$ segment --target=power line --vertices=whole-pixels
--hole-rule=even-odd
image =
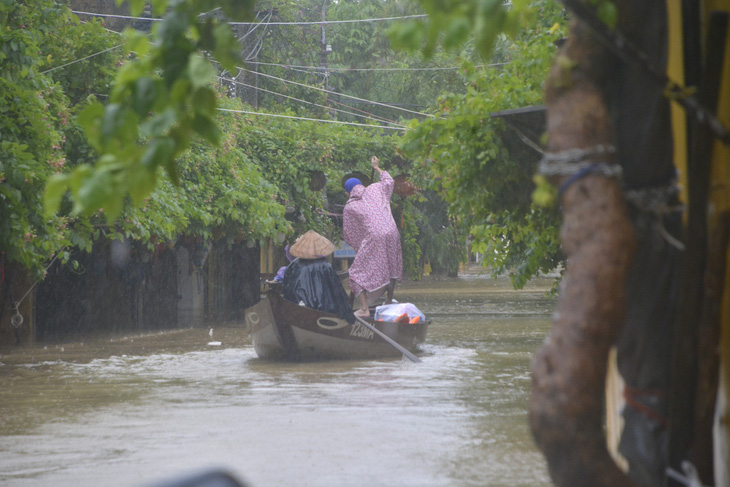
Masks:
[[[395,127],[349,122],[301,117],[292,116],[277,114],[273,114],[261,112],[254,112],[241,110],[237,110],[221,108],[217,108],[218,111],[237,113],[278,118],[282,118],[307,121],[311,121],[323,123],[327,123],[375,128],[380,129],[405,131],[406,127]]]
[[[124,46],[124,43],[104,50],[84,57],[70,62],[47,70],[38,74],[46,74],[59,69],[64,68],[77,63],[105,53],[119,48]]]
[[[425,14],[418,14],[405,16],[346,20],[318,21],[286,22],[228,22],[229,25],[256,26],[263,24],[271,26],[272,25],[323,25],[367,22],[388,21],[415,18],[423,18],[428,16]],[[156,21],[161,21],[165,19],[160,18],[142,17],[100,13],[71,10],[72,13],[79,15],[85,15],[133,20]]]
[[[218,76],[219,79],[239,85],[258,90],[306,104],[329,110],[335,111],[354,116],[376,121],[382,121],[403,127],[406,126],[402,124],[373,114],[368,114],[369,116],[359,114],[331,107],[300,99],[255,86],[245,83],[237,81],[234,79]],[[357,110],[365,113],[362,110]]]
[[[338,68],[328,67],[327,71],[343,72],[358,71],[428,71],[451,70],[458,70],[463,68],[460,66],[454,66],[452,67],[443,67],[409,68]],[[245,64],[251,64],[267,66],[281,67],[293,69],[295,68],[300,69],[321,70],[322,68],[317,66],[295,65],[249,61]],[[474,68],[501,66],[511,64],[506,62],[498,63],[475,65]]]
[[[338,96],[385,107],[393,109],[400,110],[405,112],[422,116],[434,117],[434,115],[426,113],[414,111],[383,103],[364,99],[344,94],[297,82],[288,80],[263,73],[253,71],[243,68],[239,68],[239,71],[245,71],[257,75],[300,86],[331,94],[338,95]]]
[[[364,99],[327,90],[309,85],[276,77],[262,73],[247,70],[243,68],[239,68],[239,72],[243,71],[262,76],[316,90],[346,98],[354,99],[354,100],[371,104],[382,106],[393,109],[400,110],[414,114],[433,117],[433,115],[415,111],[409,110],[396,106]],[[104,50],[47,70],[39,74],[44,74],[67,67],[74,64],[124,46],[124,43]],[[357,114],[349,113],[351,115],[357,116]],[[324,108],[332,109],[329,106]],[[275,92],[270,93],[277,94]],[[257,87],[252,87],[257,89]]]
[[[270,22],[269,25],[324,25],[337,24],[352,23],[369,22],[386,21],[416,18],[422,18],[427,17],[427,14],[418,14],[414,15],[393,17],[374,18],[366,19],[337,20],[329,21],[314,21],[292,22]],[[254,25],[257,23],[247,22],[228,22],[232,25]]]

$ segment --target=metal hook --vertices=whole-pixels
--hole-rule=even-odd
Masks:
[[[23,316],[20,313],[18,308],[20,303],[16,301],[14,304],[15,312],[15,313],[11,318],[11,323],[14,328],[19,328],[22,324],[24,320]]]

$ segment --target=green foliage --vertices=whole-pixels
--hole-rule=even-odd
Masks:
[[[449,207],[446,201],[433,191],[426,190],[418,200],[414,201],[413,210],[418,216],[418,225],[419,229],[418,244],[422,251],[422,264],[428,261],[431,265],[433,274],[440,274],[455,275],[461,263],[466,261],[465,227],[451,218]]]
[[[512,108],[539,105],[542,101],[542,85],[554,54],[554,42],[562,32],[553,26],[562,21],[562,12],[551,3],[539,4],[532,13],[538,21],[517,36],[511,60],[502,68],[482,70],[467,66],[468,91],[463,94],[447,93],[439,99],[440,117],[420,123],[413,123],[399,147],[406,156],[421,161],[433,181],[432,188],[440,193],[449,204],[449,211],[460,224],[469,229],[473,250],[484,254],[483,264],[491,268],[494,274],[509,273],[515,286],[520,288],[531,276],[554,269],[560,261],[559,242],[557,237],[558,217],[555,209],[543,209],[532,204],[531,195],[533,189],[532,180],[538,155],[522,144],[510,144],[506,125],[489,114]]]
[[[68,115],[68,101],[63,92],[46,76],[38,72],[48,67],[51,56],[43,54],[44,39],[54,31],[55,26],[66,21],[63,13],[51,0],[40,0],[32,8],[24,3],[12,2],[0,2],[0,115],[0,251],[4,252],[9,260],[20,263],[36,277],[42,277],[44,262],[69,243],[69,235],[64,230],[69,220],[58,216],[46,218],[37,210],[42,204],[41,196],[47,178],[65,164],[62,129]]]
[[[224,96],[209,82],[214,73],[209,62],[191,50],[179,80],[172,83],[165,73],[175,68],[150,59],[163,54],[143,34],[130,31],[124,35],[133,60],[117,69],[123,50],[114,48],[120,40],[94,22],[78,23],[66,9],[59,9],[49,0],[32,7],[2,3],[3,26],[0,126],[2,130],[0,178],[0,218],[2,251],[40,277],[49,258],[72,245],[88,251],[98,239],[131,239],[150,249],[186,236],[199,240],[252,241],[297,234],[311,228],[337,236],[330,216],[323,210],[327,198],[342,199],[341,177],[353,170],[369,171],[369,157],[376,153],[387,166],[396,159],[393,138],[374,134],[370,130],[281,119],[250,119],[235,111],[252,109]],[[311,171],[324,171],[329,182],[325,191],[314,191],[308,186]],[[181,135],[181,122],[200,135],[184,140],[185,151],[171,134]],[[162,162],[175,157],[174,171],[162,178]],[[184,42],[196,36],[187,28]],[[109,51],[90,57],[95,48]],[[106,107],[96,99],[110,99]],[[158,38],[172,35],[163,29]],[[234,113],[217,111],[220,105]],[[198,8],[212,5],[199,2]]]
[[[513,0],[509,7],[501,0],[473,0],[461,2],[445,2],[437,0],[420,0],[419,4],[428,15],[428,21],[414,20],[391,28],[390,34],[394,47],[414,50],[421,49],[426,57],[432,56],[439,44],[450,50],[457,50],[470,39],[473,39],[477,50],[483,58],[488,60],[500,34],[505,33],[511,36],[516,36],[521,26],[525,24],[533,11],[529,7],[529,0]]]
[[[612,0],[590,0],[589,3],[595,7],[598,18],[611,28],[615,28],[618,21],[618,12]]]
[[[178,157],[185,152],[196,135],[216,145],[222,135],[215,121],[216,96],[210,85],[216,71],[200,52],[211,52],[226,69],[233,69],[237,61],[237,45],[229,25],[210,15],[199,23],[199,14],[220,6],[227,16],[250,16],[253,2],[216,2],[205,0],[169,3],[163,0],[157,0],[152,4],[155,14],[164,14],[164,20],[154,25],[151,42],[142,32],[130,30],[125,31],[126,48],[137,54],[118,70],[107,105],[95,102],[86,107],[79,117],[79,122],[84,129],[90,144],[99,155],[98,161],[94,166],[80,165],[70,174],[58,175],[48,187],[47,203],[54,204],[61,200],[59,195],[70,189],[74,199],[74,214],[89,214],[103,207],[109,222],[121,214],[127,196],[139,206],[155,186],[159,167],[163,167],[172,182],[179,183]],[[141,12],[145,2],[140,0],[131,3],[132,14]],[[54,213],[58,208],[51,206],[47,212]]]
[[[377,154],[386,168],[392,167],[391,160],[395,159],[395,142],[390,136],[378,136],[369,129],[278,118],[268,119],[264,123],[259,119],[244,119],[238,114],[233,114],[238,122],[234,132],[237,146],[249,157],[256,162],[265,178],[276,187],[276,200],[288,209],[287,217],[291,222],[294,233],[299,234],[310,229],[329,235],[337,232],[329,215],[324,211],[327,201],[344,205],[345,195],[342,185],[342,177],[353,170],[370,173],[369,158]],[[323,191],[311,190],[309,183],[312,171],[321,171],[327,178],[327,187]],[[236,100],[229,99],[224,102],[228,107],[240,106]]]
[[[438,21],[448,49],[460,47],[462,69],[427,72],[331,72],[328,78],[301,72],[301,81],[383,102],[398,103],[420,110],[433,103],[444,84],[452,91],[438,99],[438,118],[414,124],[405,138],[368,129],[275,118],[251,118],[235,111],[253,109],[226,97],[210,82],[216,75],[211,56],[227,71],[235,68],[238,46],[229,25],[210,16],[198,23],[198,14],[220,6],[229,19],[249,16],[252,1],[152,0],[153,14],[166,16],[149,35],[128,29],[121,38],[104,30],[99,22],[82,22],[50,0],[40,0],[32,4],[0,1],[0,250],[40,276],[48,259],[70,245],[88,250],[98,238],[132,239],[150,248],[185,235],[200,240],[246,241],[295,235],[311,228],[339,238],[326,204],[344,205],[341,177],[355,169],[370,174],[369,158],[376,154],[393,176],[407,172],[418,187],[439,189],[441,197],[428,191],[409,198],[393,197],[393,208],[401,227],[406,273],[419,278],[424,261],[445,272],[453,272],[464,257],[464,240],[470,229],[475,248],[494,255],[494,270],[516,270],[515,281],[547,267],[556,249],[554,214],[529,205],[531,167],[514,148],[500,143],[502,126],[483,114],[539,102],[539,85],[546,71],[554,34],[545,29],[559,17],[548,3],[529,11],[519,4],[499,15],[501,30],[529,14],[541,22],[532,32],[511,32],[517,43],[497,34],[492,41],[464,36],[465,28],[476,28],[470,7],[447,6],[448,19]],[[327,30],[327,42],[334,45],[328,59],[329,67],[403,67],[454,66],[455,56],[434,44],[432,57],[392,50],[385,37],[389,23],[340,24]],[[261,50],[261,60],[315,66],[321,61],[320,26],[274,30]],[[327,5],[328,20],[420,14],[411,3],[345,0]],[[261,96],[262,106],[286,115],[312,115],[360,122],[354,115],[298,102],[273,103],[273,98]],[[316,103],[362,113],[358,105],[342,106],[338,96],[278,83],[268,88]],[[299,3],[278,6],[282,20],[321,20],[322,5]],[[474,66],[485,45],[493,45],[494,61],[513,63],[510,67],[485,72]],[[371,112],[381,118],[404,121],[408,113],[381,106]],[[324,191],[311,190],[308,182],[313,170],[325,173],[328,183]],[[132,14],[142,11],[144,0],[131,1]],[[411,160],[424,164],[414,169]]]
[[[408,199],[403,199],[399,201],[397,196],[394,196],[396,214],[400,214],[402,224],[400,230],[402,246],[403,268],[404,274],[414,279],[420,279],[422,272],[422,248],[419,244],[418,239],[422,232],[418,224],[418,219],[419,215],[415,208],[412,200]]]

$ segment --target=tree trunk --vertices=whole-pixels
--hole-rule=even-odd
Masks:
[[[589,174],[566,187],[562,197],[563,214],[562,243],[568,262],[550,337],[537,353],[533,363],[533,387],[530,405],[530,425],[538,445],[545,455],[553,481],[559,486],[629,486],[634,485],[612,460],[607,448],[603,430],[604,385],[609,351],[621,330],[624,311],[625,282],[635,245],[635,238],[617,182],[600,175]],[[613,137],[610,115],[599,82],[609,71],[614,58],[605,53],[580,22],[574,20],[571,24],[570,36],[560,51],[549,77],[546,94],[548,113],[549,152],[554,153],[577,148],[587,149],[612,145]],[[606,154],[601,162],[612,164]],[[562,183],[568,177],[562,176],[555,182]]]

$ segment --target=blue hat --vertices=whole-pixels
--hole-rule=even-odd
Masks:
[[[349,193],[355,186],[360,185],[362,184],[360,180],[356,178],[349,178],[345,183],[344,187],[345,191]]]

